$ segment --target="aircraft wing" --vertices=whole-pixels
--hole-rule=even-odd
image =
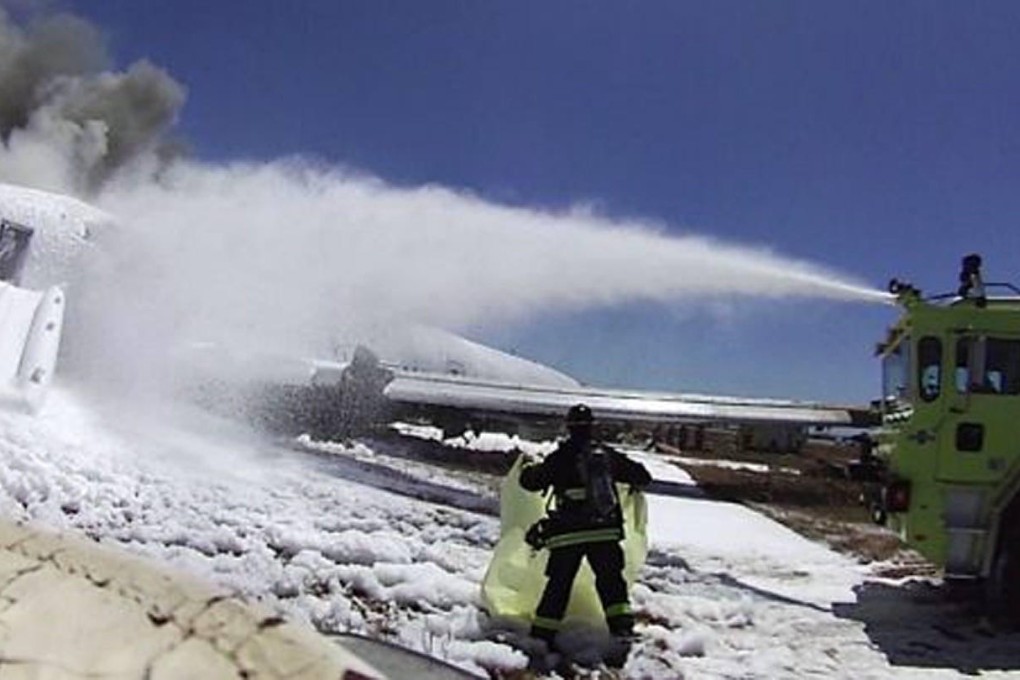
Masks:
[[[869,425],[868,409],[864,407],[839,406],[800,401],[746,398],[609,389],[589,387],[567,388],[509,384],[448,375],[407,372],[396,372],[382,394],[393,404],[417,410],[446,409],[520,420],[561,418],[569,407],[580,402],[587,404],[600,422],[680,423],[693,422],[775,423],[808,426],[839,426],[858,427]]]
[[[368,348],[359,348],[350,362],[276,358],[258,355],[245,359],[198,344],[190,349],[187,362],[209,376],[239,376],[239,385],[252,401],[244,410],[271,429],[310,433],[317,437],[328,438],[361,432],[385,421],[429,422],[449,433],[482,427],[488,430],[530,431],[537,434],[556,435],[562,428],[562,420],[570,406],[583,402],[589,406],[600,423],[611,426],[709,424],[773,425],[795,427],[872,427],[871,408],[823,404],[803,401],[657,392],[590,387],[530,384],[416,370],[380,361]],[[231,381],[216,380],[199,391],[204,400]],[[208,401],[207,405],[216,408],[216,402],[233,403],[232,397]]]

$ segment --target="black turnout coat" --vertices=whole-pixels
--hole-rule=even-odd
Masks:
[[[549,548],[603,541],[618,541],[623,538],[623,518],[615,488],[618,483],[640,488],[651,483],[651,476],[645,467],[609,446],[599,443],[585,443],[569,437],[540,463],[526,466],[520,473],[520,484],[526,490],[540,492],[552,489],[552,509],[542,531],[544,544]],[[600,465],[604,465],[613,481],[613,506],[610,512],[600,512],[592,501],[592,471]],[[585,446],[591,446],[590,454],[579,449]]]

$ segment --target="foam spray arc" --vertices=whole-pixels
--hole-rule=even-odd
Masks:
[[[184,100],[184,88],[159,68],[142,61],[123,72],[110,71],[99,31],[81,19],[59,14],[22,29],[0,12],[0,179],[86,195],[122,222],[104,245],[112,256],[83,278],[82,306],[91,326],[151,352],[197,338],[301,352],[323,351],[340,328],[394,327],[411,322],[459,328],[524,320],[537,314],[625,304],[637,300],[695,304],[737,296],[777,298],[794,296],[882,302],[889,296],[838,274],[759,249],[727,244],[697,235],[672,235],[661,225],[639,220],[610,219],[582,210],[549,211],[502,205],[444,187],[395,188],[380,180],[339,169],[323,169],[295,159],[262,164],[210,165],[174,157],[171,129]]]
[[[674,236],[645,223],[604,218],[578,212],[551,212],[499,205],[439,186],[404,189],[337,171],[312,170],[293,163],[220,167],[178,164],[162,183],[108,191],[101,205],[132,225],[131,262],[152,261],[135,269],[144,277],[130,283],[159,300],[162,309],[188,311],[183,323],[205,337],[227,327],[285,340],[299,329],[310,338],[325,339],[339,323],[380,325],[396,319],[454,328],[526,320],[534,314],[618,305],[640,300],[696,304],[722,297],[814,297],[872,302],[885,301],[889,296],[827,270],[759,250],[721,243],[697,235]]]

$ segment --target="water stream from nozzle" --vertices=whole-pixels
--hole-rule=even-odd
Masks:
[[[701,305],[721,298],[746,297],[769,298],[810,297],[863,302],[886,302],[890,295],[830,270],[759,249],[724,243],[696,234],[675,235],[647,221],[610,219],[581,211],[548,211],[494,204],[477,197],[441,187],[395,188],[379,180],[281,162],[261,165],[181,165],[160,184],[145,183],[106,192],[100,204],[124,223],[111,245],[120,265],[106,274],[111,288],[132,291],[133,309],[124,320],[137,334],[140,322],[157,324],[156,338],[185,336],[249,344],[260,342],[306,351],[325,347],[338,329],[412,321],[455,329],[477,324],[497,325],[522,321],[535,315],[597,308],[650,300],[672,305]]]

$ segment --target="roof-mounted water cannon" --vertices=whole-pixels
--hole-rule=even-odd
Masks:
[[[982,260],[979,254],[969,254],[962,259],[961,270],[959,275],[960,285],[958,289],[958,294],[961,298],[974,300],[978,307],[985,307],[987,303],[985,285],[980,272]]]
[[[921,301],[921,291],[908,282],[901,281],[898,279],[894,278],[889,281],[888,290],[891,294],[895,295],[900,303],[906,305],[919,302]]]

